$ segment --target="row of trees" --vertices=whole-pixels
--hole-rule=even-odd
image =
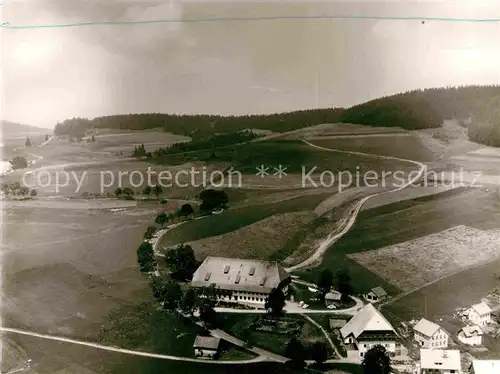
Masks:
[[[164,148],[159,148],[153,152],[153,156],[160,156],[193,151],[217,148],[247,142],[256,138],[257,136],[252,130],[244,130],[228,133],[211,135],[206,138],[199,138],[199,132],[194,132],[192,135],[194,140],[187,142],[180,142],[174,143]],[[143,156],[147,156],[147,152],[143,149]]]
[[[471,120],[468,126],[468,135],[470,140],[490,146],[500,147],[500,96],[494,99],[484,103],[484,109],[475,113],[471,116]]]
[[[36,189],[31,189],[25,186],[20,186],[22,185],[18,182],[15,182],[11,183],[5,183],[1,185],[1,191],[7,195],[12,195],[25,197],[28,196],[35,197],[38,193]]]
[[[160,275],[152,277],[150,283],[153,295],[160,303],[163,309],[170,311],[180,310],[181,312],[192,316],[196,310],[199,310],[201,320],[205,323],[206,327],[215,327],[217,324],[217,316],[214,308],[216,304],[216,298],[215,287],[195,288],[187,288],[184,292],[179,283],[164,273],[160,273]]]
[[[491,86],[465,86],[414,90],[373,100],[347,109],[339,108],[314,109],[264,115],[223,116],[211,115],[177,115],[157,113],[130,114],[99,117],[90,120],[83,118],[73,118],[57,124],[54,131],[56,135],[81,135],[91,128],[105,128],[137,130],[160,128],[167,132],[200,138],[206,138],[210,135],[226,133],[255,128],[270,130],[274,132],[284,132],[324,123],[334,123],[338,122],[355,123],[378,126],[399,126],[406,129],[421,129],[441,126],[444,119],[465,118],[484,109],[483,102],[489,102],[492,98],[500,96],[500,85]]]
[[[132,188],[128,187],[123,187],[125,188],[118,187],[115,191],[115,196],[118,198],[131,199],[135,196],[135,192]],[[149,197],[152,193],[156,196],[157,200],[162,193],[163,193],[163,189],[160,185],[150,186],[149,185],[144,188],[143,193],[145,195]]]
[[[158,214],[155,220],[155,223],[162,226],[171,221],[173,222],[175,218],[179,219],[181,217],[187,218],[195,213],[193,208],[190,204],[186,203],[181,206],[182,207],[173,212],[163,212]]]

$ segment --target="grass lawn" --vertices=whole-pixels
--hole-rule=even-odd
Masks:
[[[418,137],[410,135],[408,136],[391,136],[390,134],[386,136],[366,137],[313,139],[309,142],[323,147],[349,151],[354,151],[373,154],[403,158],[420,161],[433,161],[432,153],[423,145]]]
[[[372,157],[348,155],[342,153],[323,151],[312,147],[298,140],[270,140],[268,141],[254,142],[215,150],[215,157],[212,157],[212,151],[208,150],[181,155],[170,155],[157,158],[151,162],[169,165],[195,161],[218,162],[231,162],[234,168],[243,173],[247,172],[255,173],[256,167],[262,165],[269,165],[276,166],[281,164],[287,167],[287,172],[301,172],[303,166],[308,170],[315,166],[320,170],[329,170],[334,171],[343,170],[360,171],[377,170],[393,170],[409,166],[404,162],[380,160]]]
[[[335,363],[333,364],[327,364],[325,367],[325,371],[326,369],[328,373],[335,374],[362,374],[364,373],[363,369],[361,365],[342,363]]]
[[[347,357],[347,353],[346,348],[342,341],[340,334],[340,330],[333,331],[330,325],[330,319],[336,319],[349,321],[353,317],[349,315],[324,315],[326,314],[321,315],[315,314],[310,316],[317,322],[328,332],[330,337],[335,345],[340,354],[344,357]]]
[[[305,271],[297,273],[303,278],[314,282],[322,269],[326,267],[334,272],[341,268],[346,269],[350,272],[352,283],[356,293],[363,293],[380,284],[391,294],[399,293],[399,290],[353,260],[349,259],[346,255],[380,248],[424,236],[461,224],[479,227],[496,222],[496,226],[500,224],[499,203],[497,195],[477,189],[469,189],[463,188],[449,191],[438,194],[399,202],[361,212],[353,228],[337,242],[326,252],[321,266],[310,271]]]
[[[230,209],[219,215],[214,215],[208,218],[192,221],[170,231],[162,237],[161,244],[165,247],[182,243],[219,235],[234,231],[275,214],[301,211],[308,210],[312,210],[330,194],[320,194],[299,197],[281,202]]]
[[[500,259],[490,263],[471,268],[443,279],[435,283],[421,289],[395,302],[383,307],[383,310],[389,312],[388,317],[392,317],[401,320],[407,321],[419,316],[423,316],[425,309],[425,300],[427,297],[427,318],[434,319],[451,315],[455,309],[469,306],[478,302],[496,287],[500,286],[500,281],[498,278],[498,269],[500,269]],[[458,330],[459,326],[454,329]]]
[[[252,341],[255,346],[275,353],[281,355],[285,356],[286,347],[292,335],[288,334],[273,332],[261,331],[257,331],[252,326]],[[244,339],[244,331],[250,327],[253,322],[258,320],[261,316],[249,314],[245,315],[233,313],[218,313],[218,322],[219,328],[241,339]],[[298,321],[304,324],[297,337],[304,345],[309,356],[307,346],[317,341],[321,341],[328,345],[323,333],[317,327],[313,325],[302,316],[298,315],[286,315],[280,320],[293,321]]]
[[[253,358],[257,356],[257,355],[241,347],[236,346],[226,341],[221,341],[221,353],[218,360],[230,361],[243,360],[248,360]]]
[[[189,357],[194,357],[192,346],[195,338],[198,333],[202,332],[202,328],[194,324],[190,320],[165,311],[159,311],[153,302],[143,302],[136,305],[126,305],[110,313],[108,322],[101,331],[99,339],[102,344],[108,344],[130,349],[142,350],[152,352]]]

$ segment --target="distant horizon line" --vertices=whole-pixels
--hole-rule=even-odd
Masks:
[[[91,121],[97,118],[111,117],[116,116],[139,115],[156,114],[178,116],[202,116],[225,117],[261,116],[267,116],[291,113],[302,111],[325,110],[333,110],[337,109],[344,110],[367,103],[371,101],[416,91],[447,89],[474,88],[487,88],[500,87],[500,84],[492,83],[490,84],[462,84],[441,86],[437,86],[422,88],[414,88],[383,95],[348,106],[316,107],[318,108],[309,107],[298,109],[293,109],[286,111],[279,111],[263,113],[257,113],[253,112],[240,114],[214,114],[203,112],[186,113],[176,112],[132,112],[108,114],[100,115],[92,117],[76,116],[67,117],[62,120],[58,120],[52,125],[33,125],[13,120],[1,119],[0,123],[8,122],[12,124],[24,126],[35,127],[43,130],[47,129],[52,131],[58,123],[62,123],[66,120],[76,118],[87,119]]]

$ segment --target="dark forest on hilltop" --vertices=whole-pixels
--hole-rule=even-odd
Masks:
[[[142,130],[159,128],[171,133],[190,136],[195,134],[198,139],[218,133],[234,132],[245,129],[263,129],[275,132],[284,132],[324,123],[333,123],[340,122],[389,127],[399,127],[410,130],[440,127],[445,119],[473,119],[469,125],[469,135],[472,140],[486,144],[500,146],[500,86],[473,86],[438,88],[410,91],[380,98],[346,109],[342,108],[301,110],[277,114],[233,116],[148,113],[105,116],[92,119],[78,118],[68,119],[56,125],[54,131],[55,135],[66,135],[79,136],[93,128],[105,128],[127,130]]]

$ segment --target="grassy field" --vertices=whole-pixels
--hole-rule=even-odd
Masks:
[[[456,226],[446,230],[416,239],[375,250],[362,252],[349,255],[350,258],[355,260],[381,277],[394,284],[404,291],[410,291],[443,277],[460,271],[472,266],[487,262],[500,257],[500,230],[485,231],[465,226]],[[429,253],[432,253],[432,261],[429,261]]]
[[[394,170],[408,165],[395,161],[383,161],[370,157],[348,155],[341,153],[322,151],[314,148],[298,140],[271,140],[267,141],[256,142],[215,150],[215,156],[211,150],[190,153],[183,155],[172,155],[154,159],[154,162],[171,165],[194,161],[206,161],[231,162],[235,169],[243,173],[255,173],[256,167],[262,165],[272,166],[285,165],[289,173],[300,173],[303,167],[309,170],[316,165],[318,171],[327,170],[335,171],[344,170],[359,171],[378,170]]]
[[[225,313],[218,313],[218,324],[221,329],[243,340],[243,331],[261,316],[248,314],[248,315]],[[271,351],[280,355],[285,355],[286,346],[292,335],[274,332],[252,331],[252,340],[257,347]],[[293,321],[303,322],[304,324],[297,337],[305,346],[307,346],[317,341],[321,341],[328,344],[321,330],[309,322],[299,315],[288,315],[282,319]]]
[[[423,145],[418,137],[410,135],[406,136],[394,136],[389,135],[385,136],[356,137],[348,138],[343,137],[339,138],[329,138],[321,139],[315,138],[309,142],[323,147],[348,151],[353,151],[379,155],[403,158],[420,161],[433,161],[432,153]]]
[[[202,260],[207,256],[234,256],[236,251],[238,256],[242,258],[247,258],[264,259],[274,255],[277,249],[282,247],[286,243],[288,238],[307,225],[314,216],[313,212],[307,211],[294,212],[272,215],[268,217],[234,231],[224,234],[186,243],[192,246],[198,259]],[[238,243],[238,249],[235,249],[235,243]]]
[[[170,231],[162,238],[161,245],[165,247],[186,242],[198,240],[231,232],[269,217],[275,214],[279,214],[310,210],[312,211],[320,202],[329,195],[324,194],[305,196],[272,204],[267,204],[243,207],[229,210],[219,215],[215,215],[205,219],[196,220],[180,226]]]
[[[232,374],[236,373],[251,374],[297,374],[310,372],[305,370],[292,370],[281,363],[261,363],[241,365],[223,365],[174,361],[134,356],[111,352],[102,351],[97,349],[25,336],[13,337],[17,342],[25,348],[28,355],[32,360],[32,371],[38,373],[55,373],[88,374],[162,374],[167,373],[212,374]]]
[[[398,289],[359,264],[350,259],[346,255],[380,248],[431,234],[458,225],[468,225],[478,228],[500,222],[500,216],[498,212],[499,199],[497,195],[478,189],[457,189],[438,194],[399,202],[361,212],[353,228],[326,252],[321,266],[311,271],[304,271],[298,274],[305,279],[315,281],[321,268],[327,267],[334,272],[341,267],[350,271],[353,284],[356,292],[362,293],[379,284],[391,293],[397,293]]]
[[[101,344],[118,346],[124,348],[189,357],[194,357],[192,346],[195,338],[203,329],[184,317],[176,316],[164,311],[157,310],[157,305],[153,302],[143,302],[139,304],[125,305],[111,312],[107,322],[102,329],[98,340]]]
[[[127,302],[152,299],[147,281],[139,272],[137,266],[136,250],[141,241],[145,229],[155,217],[156,211],[150,208],[137,208],[132,212],[123,211],[114,213],[110,211],[25,208],[14,208],[2,211],[4,226],[2,234],[2,259],[3,267],[2,310],[4,318],[10,318],[17,324],[41,331],[92,339],[97,336],[102,321],[106,320],[109,312]]]
[[[403,320],[406,321],[423,315],[426,308],[428,318],[436,320],[445,317],[444,322],[451,331],[458,331],[459,324],[450,320],[450,317],[456,309],[466,307],[479,302],[484,297],[490,292],[500,285],[500,281],[498,277],[500,266],[500,258],[489,263],[480,265],[460,272],[440,280],[432,284],[422,288],[382,308],[388,312],[388,317],[393,318],[397,321]]]

